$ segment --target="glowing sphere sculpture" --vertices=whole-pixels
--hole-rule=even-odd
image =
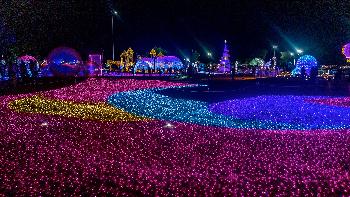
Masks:
[[[350,43],[347,44],[342,47],[342,53],[346,58],[348,62],[350,59]]]
[[[58,77],[67,76],[75,76],[79,73],[81,66],[81,58],[79,54],[76,50],[69,48],[65,47],[61,47],[53,50],[49,55],[47,59],[48,64],[48,68],[54,76],[60,76]]]
[[[305,55],[303,56],[302,56],[297,60],[296,67],[292,72],[292,74],[301,74],[302,67],[303,68],[305,69],[305,74],[309,76],[312,68],[317,68],[318,64],[316,58],[310,55]]]

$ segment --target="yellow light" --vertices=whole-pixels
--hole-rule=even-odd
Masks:
[[[9,103],[9,108],[18,112],[27,113],[35,113],[51,115],[59,115],[65,117],[86,119],[87,120],[113,121],[137,121],[146,120],[146,118],[140,117],[126,112],[120,109],[115,108],[107,104],[103,103],[94,104],[88,103],[76,103],[68,101],[57,100],[49,99],[39,96],[32,96],[34,97],[25,98],[13,101]]]

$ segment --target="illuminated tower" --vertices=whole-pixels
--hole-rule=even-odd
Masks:
[[[229,50],[227,45],[227,41],[225,39],[224,49],[223,54],[220,61],[220,65],[221,65],[219,69],[220,72],[230,72],[230,62],[229,57],[230,59]]]

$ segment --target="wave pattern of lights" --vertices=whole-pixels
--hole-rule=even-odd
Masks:
[[[350,130],[317,130],[291,131],[235,129],[204,126],[194,124],[153,120],[133,122],[113,122],[95,121],[40,114],[19,113],[10,109],[8,105],[11,101],[33,96],[33,94],[0,96],[0,116],[6,118],[0,118],[0,194],[6,196],[199,196],[350,196]],[[174,86],[174,83],[155,81],[119,80],[89,80],[76,85],[41,93],[44,95],[69,101],[80,102],[100,102],[105,101],[109,93],[135,90],[148,87]]]
[[[173,98],[157,93],[162,88],[156,88],[154,89],[150,89],[117,93],[109,97],[108,102],[116,107],[137,115],[156,119],[194,123],[207,126],[217,126],[235,128],[262,129],[305,129],[303,126],[284,123],[267,120],[241,119],[215,113],[211,112],[208,107],[208,103],[199,101]]]
[[[341,129],[350,128],[350,109],[342,107],[334,106],[321,105],[315,102],[309,102],[306,100],[319,99],[326,99],[326,97],[298,96],[261,96],[250,98],[239,99],[226,101],[209,105],[205,102],[173,98],[157,93],[158,89],[152,89],[124,92],[115,94],[109,98],[109,103],[117,107],[138,115],[158,119],[194,123],[204,125],[217,126],[235,128],[262,129],[280,129],[284,130],[293,129],[303,130],[312,129]]]

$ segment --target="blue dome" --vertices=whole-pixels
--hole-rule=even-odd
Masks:
[[[80,67],[81,62],[81,58],[79,54],[76,50],[69,48],[65,47],[61,47],[53,50],[50,54],[47,59],[48,61],[48,68],[54,76],[74,76],[78,74]]]
[[[305,55],[303,56],[302,56],[297,60],[296,67],[292,72],[294,74],[301,74],[301,69],[304,68],[306,72],[307,75],[310,75],[311,69],[315,67],[316,69],[318,65],[316,58],[310,55]]]

